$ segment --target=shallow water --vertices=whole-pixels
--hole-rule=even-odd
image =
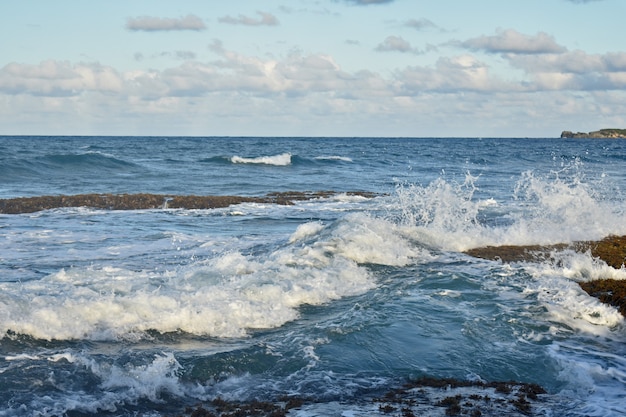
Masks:
[[[485,245],[559,243],[626,233],[624,202],[626,141],[540,139],[204,138],[0,137],[0,198],[56,194],[149,192],[176,195],[262,195],[276,191],[338,191],[334,197],[298,202],[294,205],[244,204],[213,210],[178,209],[121,211],[69,208],[0,217],[0,404],[6,404],[0,415],[172,415],[190,405],[220,397],[231,400],[273,400],[287,395],[312,399],[304,412],[323,414],[328,407],[357,412],[366,398],[420,376],[491,381],[513,380],[541,384],[549,393],[540,415],[623,415],[626,380],[626,332],[622,315],[583,292],[576,282],[603,277],[626,279],[626,270],[615,270],[586,254],[559,252],[551,262],[506,264],[471,258],[461,251]],[[379,195],[371,199],[341,194],[348,191],[371,191]]]

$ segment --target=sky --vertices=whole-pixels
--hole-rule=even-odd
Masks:
[[[0,2],[0,135],[302,136],[465,137],[558,137],[563,130],[586,132],[603,128],[626,128],[626,0],[610,0],[150,0],[27,0]]]

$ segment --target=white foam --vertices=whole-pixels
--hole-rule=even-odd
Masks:
[[[561,370],[558,376],[566,384],[560,394],[571,401],[575,406],[578,415],[601,417],[612,416],[623,416],[625,411],[624,406],[623,387],[626,382],[626,362],[624,357],[616,355],[607,355],[594,349],[593,344],[587,344],[583,347],[561,343],[555,343],[549,347],[548,352],[558,365]]]
[[[330,249],[358,263],[371,263],[384,265],[403,266],[413,262],[417,259],[429,255],[411,243],[403,234],[401,228],[385,220],[374,218],[362,213],[347,214],[344,219],[340,221],[333,234],[332,238],[324,243],[326,249]]]
[[[308,222],[310,223],[305,223],[298,226],[296,230],[291,236],[288,243],[293,243],[297,241],[304,240],[304,239],[319,233],[325,226],[320,222]]]
[[[278,155],[268,156],[262,156],[251,158],[246,157],[236,156],[231,157],[231,162],[237,164],[262,164],[280,166],[286,166],[291,164],[291,153],[283,153]]]
[[[5,356],[4,360],[9,361],[23,361],[36,360],[40,359],[39,356],[32,355],[24,353],[25,354],[11,355]]]
[[[74,392],[64,391],[62,396],[57,396],[53,394],[35,398],[29,406],[33,410],[42,410],[36,415],[45,416],[66,415],[68,411],[77,411],[82,413],[97,414],[107,411],[112,413],[118,411],[118,405],[136,403],[140,400],[148,400],[154,403],[165,403],[165,397],[172,396],[180,397],[189,396],[193,398],[204,399],[206,389],[198,385],[183,384],[179,377],[182,367],[173,354],[168,352],[163,352],[154,356],[153,360],[142,364],[125,363],[120,365],[98,358],[89,357],[81,353],[71,354],[55,354],[48,358],[49,362],[64,359],[75,366],[81,368],[88,369],[100,382],[101,394],[90,394],[78,391]],[[9,409],[6,414],[0,409],[0,416],[7,415],[13,415],[17,409]],[[53,385],[55,376],[52,371],[50,377]]]

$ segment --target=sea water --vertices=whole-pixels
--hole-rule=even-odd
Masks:
[[[551,398],[534,412],[551,416],[616,416],[626,414],[626,327],[618,311],[587,295],[577,283],[598,278],[626,279],[626,269],[614,269],[587,253],[557,252],[547,261],[507,263],[472,258],[462,251],[482,246],[566,243],[626,234],[626,144],[625,140],[366,138],[0,137],[0,198],[86,193],[262,196],[275,191],[333,191],[332,196],[283,205],[246,203],[213,210],[167,209],[113,211],[79,207],[0,216],[0,416],[159,416],[176,415],[187,406],[220,398],[240,401],[300,397],[309,400],[303,415],[355,415],[367,397],[421,376],[489,381],[516,381],[540,384]],[[353,190],[375,193],[373,199],[353,194]]]

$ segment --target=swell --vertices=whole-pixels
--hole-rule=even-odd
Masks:
[[[5,160],[0,168],[0,173],[5,180],[18,179],[23,176],[52,175],[69,170],[78,171],[92,170],[107,171],[124,171],[136,167],[136,164],[113,156],[96,152],[89,152],[80,154],[53,154],[32,158],[17,158]]]

